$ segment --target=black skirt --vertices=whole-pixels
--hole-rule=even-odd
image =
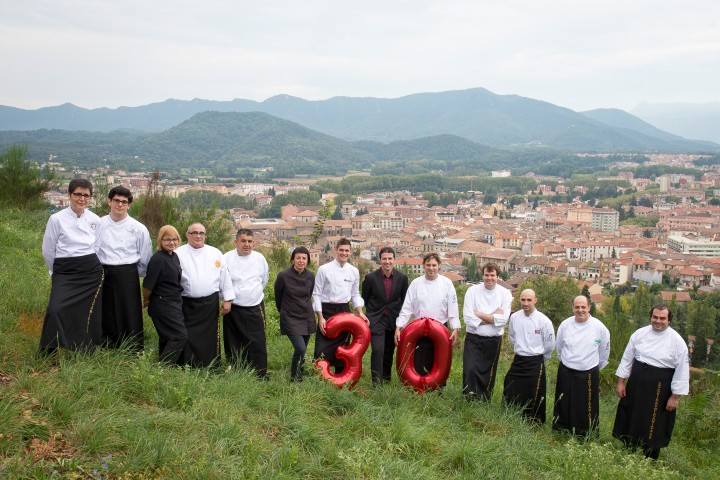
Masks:
[[[127,264],[123,265],[104,265],[105,275],[103,290],[103,318],[102,323],[104,340],[109,347],[117,348],[125,341],[129,342],[130,348],[134,351],[139,352],[143,350],[143,325],[142,304],[139,277],[137,270],[137,264]]]
[[[554,413],[552,429],[568,431],[578,436],[583,436],[597,432],[599,417],[599,370],[597,366],[589,370],[583,371],[571,369],[560,363],[558,369],[555,397]]]
[[[546,375],[543,355],[531,356],[521,356],[516,354],[504,381],[503,399],[505,403],[512,404],[522,407],[522,413],[525,418],[544,424],[546,420]]]
[[[220,362],[220,347],[219,294],[216,292],[208,296],[198,298],[182,297],[182,308],[188,339],[184,349],[183,358],[185,363],[194,367],[208,367],[212,365],[218,366]]]
[[[95,254],[78,257],[56,258],[53,264],[52,284],[48,308],[45,317],[40,340],[41,351],[50,351],[60,348],[75,350],[84,349],[99,345],[102,340],[102,290],[104,275],[102,266]]]
[[[669,444],[674,426],[676,415],[676,409],[670,412],[666,410],[666,404],[672,393],[671,384],[675,369],[655,367],[635,360],[632,367],[631,374],[626,385],[626,396],[619,400],[613,431],[613,436],[621,440],[629,447],[640,447],[644,450],[653,450],[665,447]]]

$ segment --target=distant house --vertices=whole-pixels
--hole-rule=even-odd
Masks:
[[[662,301],[666,304],[671,302],[675,298],[676,303],[684,304],[690,301],[691,297],[689,292],[682,291],[661,291],[660,294]]]

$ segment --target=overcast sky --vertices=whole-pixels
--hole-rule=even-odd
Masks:
[[[629,110],[641,102],[720,102],[720,0],[636,0],[574,1],[566,0],[443,1],[239,0],[0,0],[0,104],[30,109],[69,102],[85,108],[137,106],[173,98],[223,100],[242,98],[260,101],[280,93],[316,100],[338,96],[394,98],[414,93],[484,87],[497,94],[516,94],[579,110],[614,107]]]

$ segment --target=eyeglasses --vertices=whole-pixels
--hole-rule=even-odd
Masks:
[[[115,198],[114,197],[111,201],[116,204],[122,206],[130,204],[128,200],[123,200]]]
[[[206,235],[206,232],[194,231],[190,232],[188,232],[189,235],[198,236],[202,236]]]
[[[162,241],[168,243],[178,242],[180,240],[177,238],[163,238]]]
[[[91,195],[89,194],[72,192],[72,196],[77,199],[81,199],[82,198],[87,200],[91,198]]]

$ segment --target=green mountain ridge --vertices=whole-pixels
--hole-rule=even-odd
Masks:
[[[104,108],[88,110],[69,104],[30,111],[0,106],[0,130],[19,130],[56,129],[97,131],[132,130],[163,132],[204,111],[233,112],[262,112],[297,123],[307,128],[347,141],[373,141],[385,143],[447,134],[462,137],[479,144],[502,148],[534,146],[587,151],[601,150],[606,151],[636,150],[689,151],[703,149],[720,149],[718,144],[649,134],[650,129],[638,127],[640,120],[633,127],[629,121],[617,126],[616,120],[580,113],[542,101],[514,95],[497,95],[483,88],[473,88],[465,90],[414,94],[392,99],[341,97],[312,101],[286,95],[278,95],[261,102],[240,99],[224,102],[197,99],[189,101],[171,99],[163,102],[137,107]]]

